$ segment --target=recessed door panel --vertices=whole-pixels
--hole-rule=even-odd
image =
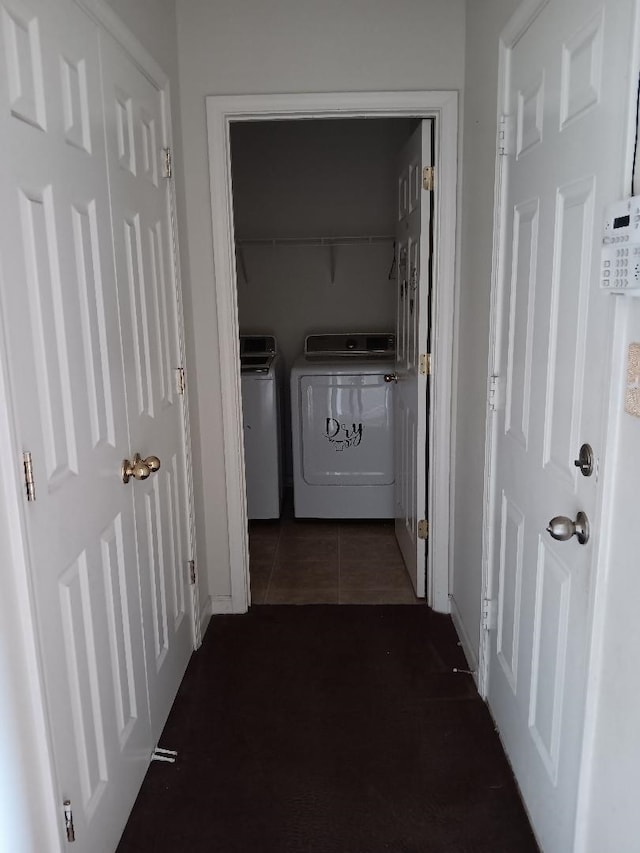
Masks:
[[[572,462],[575,458],[575,448],[580,446],[579,425],[582,406],[582,388],[584,365],[585,330],[591,255],[590,236],[593,230],[593,195],[595,187],[594,178],[586,178],[560,188],[557,194],[550,329],[546,406],[544,462],[555,466],[557,474],[572,488],[577,474]],[[571,324],[562,321],[569,316],[576,321]]]
[[[509,312],[509,345],[507,371],[507,396],[505,429],[525,450],[527,445],[529,418],[536,279],[538,217],[539,200],[535,199],[516,206],[513,221],[513,267],[512,271]]]

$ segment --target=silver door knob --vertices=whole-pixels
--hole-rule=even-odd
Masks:
[[[547,530],[553,538],[559,541],[566,541],[570,539],[575,535],[579,544],[583,545],[588,542],[590,534],[590,528],[588,519],[585,513],[581,511],[577,514],[575,522],[569,518],[564,516],[559,516],[552,518],[548,525]]]
[[[385,374],[384,377],[384,381],[387,383],[396,382],[396,384],[398,380],[398,376],[396,372],[392,372],[394,373]]]
[[[574,460],[574,465],[579,468],[583,476],[588,477],[592,475],[594,468],[594,461],[593,450],[589,444],[585,443],[580,448],[578,459]]]

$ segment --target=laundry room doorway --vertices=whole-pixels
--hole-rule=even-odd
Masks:
[[[354,370],[360,390],[347,392],[333,375],[322,395],[342,400],[357,398],[359,408],[340,417],[319,417],[325,425],[322,447],[342,450],[341,463],[364,434],[377,435],[366,413],[389,409],[392,466],[389,506],[383,497],[382,450],[371,472],[368,489],[345,485],[340,497],[358,493],[363,499],[338,509],[336,499],[315,505],[296,500],[295,516],[325,520],[317,523],[303,522],[320,547],[330,520],[338,519],[338,538],[350,519],[386,518],[379,526],[360,524],[361,542],[374,549],[377,536],[395,520],[396,536],[416,596],[440,611],[448,611],[451,396],[453,309],[455,298],[456,94],[435,92],[371,95],[249,96],[207,98],[212,202],[233,612],[243,612],[251,601],[247,519],[275,517],[257,513],[251,478],[256,456],[245,437],[255,438],[255,420],[243,426],[242,407],[248,393],[264,395],[269,366],[238,359],[239,349],[252,352],[268,339],[281,362],[279,383],[284,437],[281,468],[283,486],[296,485],[298,453],[290,428],[300,394],[288,375],[310,336],[331,338],[332,356],[358,356],[360,365],[371,367],[370,359],[390,357],[385,348],[391,340],[396,361],[372,370],[365,391],[360,368]],[[339,494],[329,474],[343,467],[326,459],[316,480],[309,476],[308,458],[304,481],[320,484],[316,494]],[[265,174],[288,181],[298,165],[302,178],[296,191],[266,194]],[[369,164],[386,146],[392,177],[381,180]],[[340,132],[361,139],[350,151],[340,140]],[[304,153],[304,136],[314,139],[319,153]],[[337,150],[346,155],[338,171],[330,163]],[[354,433],[352,437],[333,436],[332,428]],[[284,488],[284,515],[293,513]],[[389,199],[375,193],[384,182]],[[246,204],[250,184],[255,192],[251,204]],[[257,133],[252,154],[247,140]],[[285,142],[287,130],[293,131],[293,140]],[[357,548],[356,540],[342,547]]]

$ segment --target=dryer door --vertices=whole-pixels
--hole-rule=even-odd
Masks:
[[[301,402],[302,473],[304,481],[310,485],[388,485],[394,482],[393,417],[393,387],[384,381],[382,369],[379,375],[317,375],[302,377],[300,385]]]

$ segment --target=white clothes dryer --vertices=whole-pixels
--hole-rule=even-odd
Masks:
[[[282,440],[280,410],[281,359],[277,352],[275,337],[269,336],[254,336],[242,335],[240,340],[241,384],[244,434],[245,471],[248,519],[280,518],[283,489],[282,466]]]
[[[293,450],[294,506],[296,517],[323,518],[394,518],[394,483],[393,382],[387,381],[395,366],[395,335],[354,333],[311,335],[306,337],[304,353],[295,362],[291,372],[292,442]]]

